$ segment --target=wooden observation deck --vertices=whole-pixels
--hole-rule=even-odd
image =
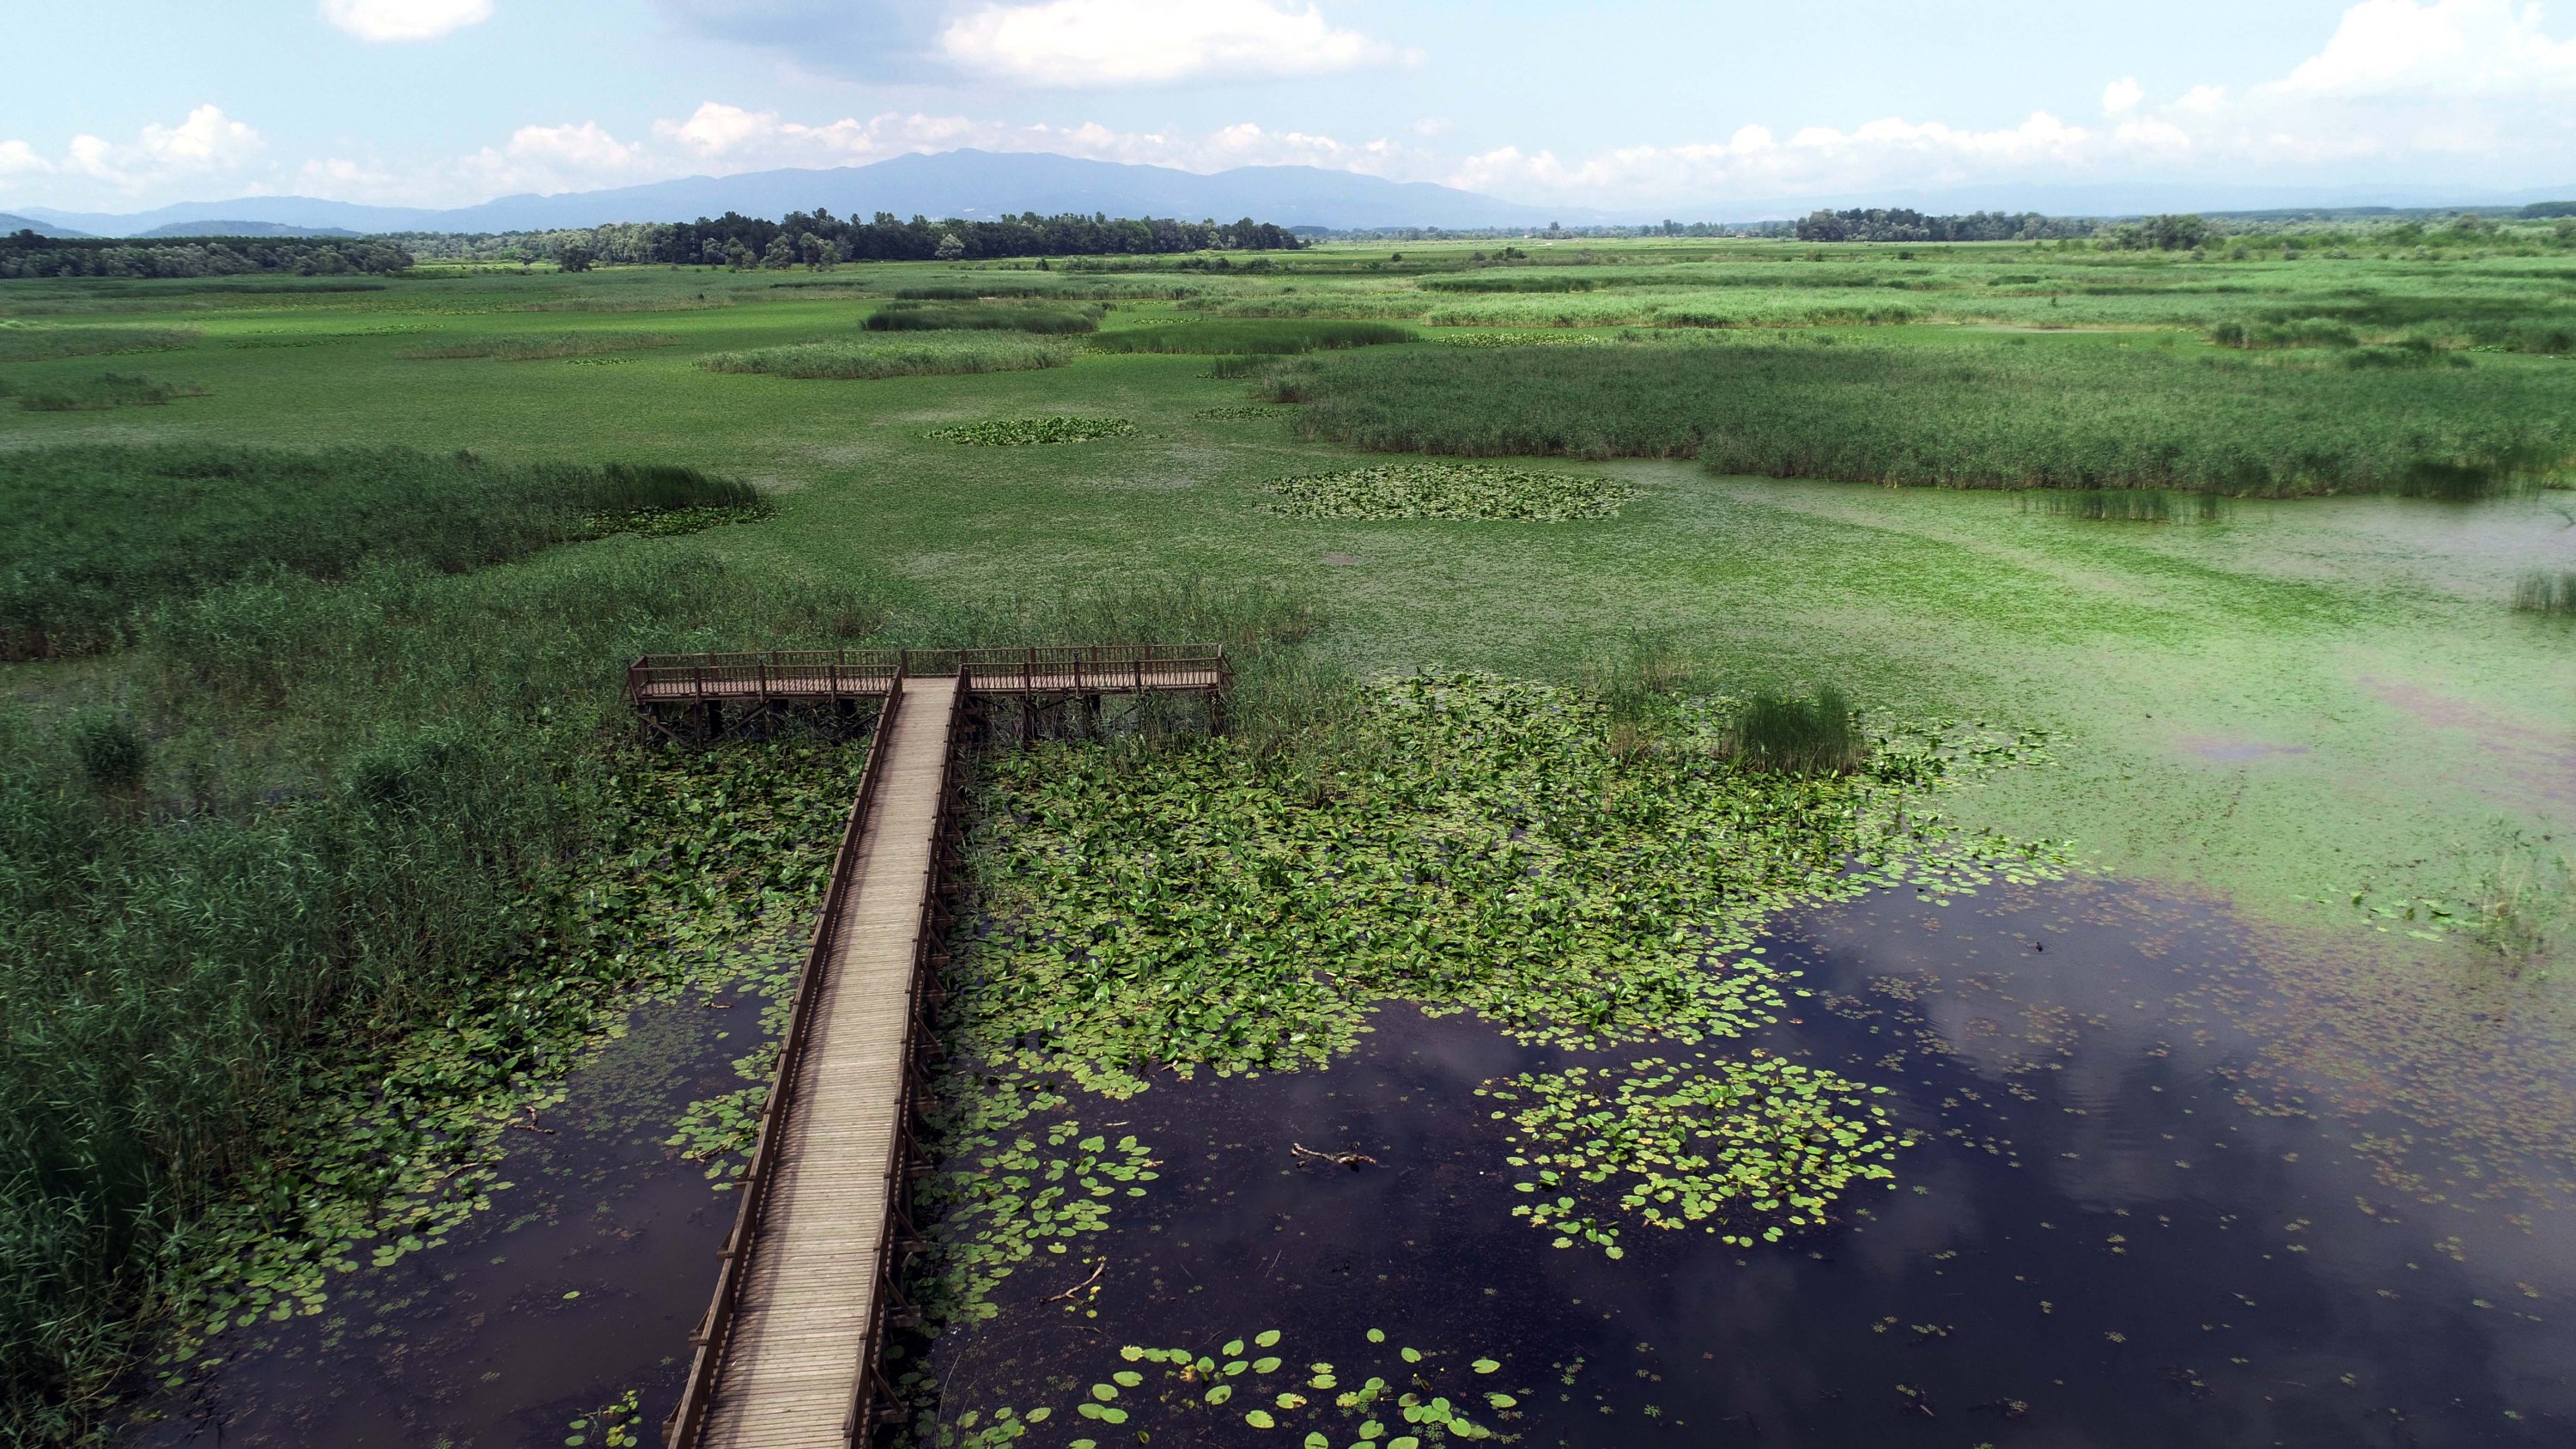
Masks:
[[[1015,700],[1025,730],[1051,700],[1100,719],[1100,695],[1204,694],[1213,728],[1230,675],[1219,647],[1124,646],[1115,648],[787,653],[646,657],[629,669],[630,693],[639,711],[872,702],[877,726],[795,994],[752,1160],[738,1187],[738,1220],[721,1254],[713,1302],[695,1335],[690,1375],[666,1429],[669,1449],[842,1449],[868,1443],[877,1424],[902,1410],[881,1368],[884,1330],[916,1321],[901,1296],[901,1258],[914,1240],[907,1211],[915,1161],[913,1127],[929,1038],[926,1006],[937,1000],[956,752],[978,701]]]

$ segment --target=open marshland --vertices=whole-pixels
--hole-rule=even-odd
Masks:
[[[97,404],[0,408],[0,492],[11,501],[0,771],[0,969],[12,1007],[0,1239],[10,1433],[144,1443],[644,1443],[670,1409],[864,737],[638,747],[620,690],[632,654],[734,647],[1223,640],[1238,660],[1234,731],[1052,739],[973,753],[915,1301],[895,1362],[919,1445],[1548,1443],[2551,1444],[2576,1412],[2564,1302],[2576,1292],[2576,999],[2568,995],[2576,728],[2569,264],[2540,244],[2409,255],[1668,243],[1313,248],[1264,268],[474,271],[352,290],[59,281],[0,288],[0,389]],[[146,398],[101,371],[186,382]]]

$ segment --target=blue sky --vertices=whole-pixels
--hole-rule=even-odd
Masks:
[[[1981,189],[2168,181],[2287,186],[2363,184],[2514,188],[2576,183],[2576,22],[2512,0],[1907,0],[1345,3],[1339,0],[204,0],[125,0],[108,24],[87,8],[7,0],[0,109],[0,204],[126,211],[178,201],[279,192],[422,206],[780,166],[839,166],[968,144],[1211,169],[1268,162],[1340,167],[1536,200],[1717,216],[1728,202],[1975,186]]]

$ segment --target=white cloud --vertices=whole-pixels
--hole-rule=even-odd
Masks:
[[[2563,93],[2576,84],[2576,41],[2556,42],[2546,34],[2539,4],[2517,6],[2509,0],[2363,0],[2346,11],[2326,47],[2266,90],[2282,96],[2355,98],[2415,92],[2455,97],[2546,91]]]
[[[1394,164],[1398,148],[1384,140],[1348,144],[1329,136],[1241,123],[1206,133],[1119,132],[1096,123],[1019,125],[952,115],[893,112],[814,125],[787,120],[774,111],[757,111],[709,100],[684,120],[656,122],[653,132],[691,166],[736,170],[770,167],[860,165],[908,153],[926,153],[967,147],[1004,152],[1043,152],[1208,171],[1253,164],[1298,164],[1376,172]]]
[[[494,195],[524,192],[552,193],[638,183],[676,174],[642,143],[621,142],[597,123],[520,127],[501,148],[488,147],[452,165],[449,190],[480,200]]]
[[[2103,94],[2101,104],[2105,115],[2116,116],[2135,110],[2144,98],[2144,90],[2134,77],[2126,77],[2108,84]]]
[[[0,177],[56,175],[100,183],[126,193],[177,180],[236,172],[248,164],[265,146],[255,128],[230,118],[214,104],[197,105],[178,125],[146,124],[131,141],[120,142],[85,133],[72,136],[59,160],[50,160],[22,139],[0,140]]]
[[[1043,0],[1035,4],[987,4],[953,21],[938,37],[939,53],[965,71],[1023,83],[1056,87],[1149,84],[1227,77],[1315,75],[1392,60],[1389,48],[1357,32],[1332,26],[1317,8],[1292,9],[1259,0]]]
[[[433,39],[487,19],[493,14],[492,0],[321,0],[321,15],[335,27],[370,42],[394,42]]]
[[[55,170],[54,166],[24,140],[0,140],[0,177],[49,174]]]

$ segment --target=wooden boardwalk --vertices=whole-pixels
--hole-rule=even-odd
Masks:
[[[901,1257],[913,1241],[908,1219],[919,1053],[927,1047],[924,998],[937,990],[942,873],[958,744],[972,734],[989,739],[996,707],[1016,715],[1022,731],[1101,722],[1103,695],[1203,694],[1208,727],[1219,728],[1230,672],[1220,646],[1141,646],[966,650],[828,651],[645,657],[629,667],[629,695],[641,715],[701,708],[713,737],[722,707],[741,703],[764,709],[824,703],[850,718],[865,700],[877,711],[874,736],[796,992],[753,1157],[737,1189],[737,1223],[720,1258],[714,1299],[696,1335],[690,1374],[666,1431],[670,1449],[841,1449],[867,1443],[881,1412],[899,1409],[881,1368],[884,1330],[915,1321],[901,1301]]]
[[[762,1449],[841,1449],[866,1431],[875,1408],[880,1340],[897,1271],[894,1215],[903,1211],[913,1087],[912,1065],[930,947],[960,680],[907,679],[890,689],[852,820],[799,997],[741,1211],[681,1406],[669,1426],[671,1446],[758,1446]]]

